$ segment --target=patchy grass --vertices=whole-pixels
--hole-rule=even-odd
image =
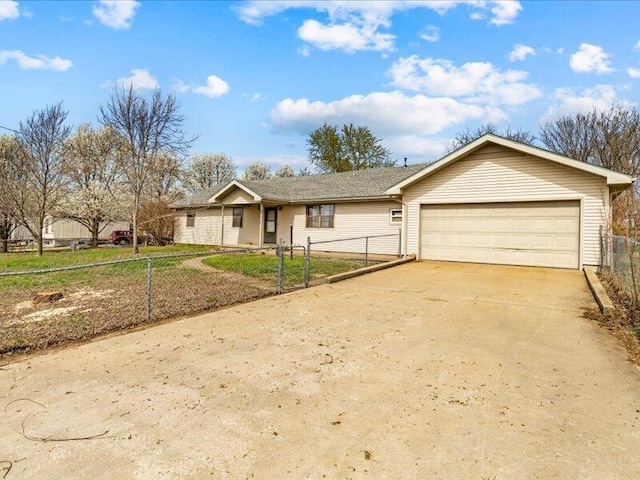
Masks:
[[[147,322],[146,310],[147,260],[143,257],[138,261],[60,272],[0,277],[0,355],[21,351],[46,348],[50,346],[71,341],[81,341],[108,332],[125,329]],[[222,272],[204,272],[183,266],[186,257],[172,258],[156,258],[152,260],[152,322],[206,311],[275,294],[275,275],[267,282],[237,274]],[[34,303],[32,300],[36,293],[44,290],[54,290],[63,293],[63,298],[52,303]],[[198,252],[193,248],[171,248],[144,249],[142,255]],[[66,266],[75,257],[73,252],[59,255],[57,266]],[[14,270],[25,270],[24,266],[12,259]],[[93,257],[93,261],[107,261],[100,251],[98,257]],[[42,262],[40,269],[51,268],[52,264]],[[131,254],[119,251],[120,255],[131,258]],[[90,259],[84,254],[81,263],[85,263]]]
[[[161,247],[140,247],[139,255],[134,255],[130,246],[121,247],[109,246],[76,251],[66,250],[45,251],[43,255],[39,258],[35,252],[0,254],[0,272],[53,268],[134,258],[159,255],[167,255],[185,253],[203,253],[212,251],[215,247],[200,245],[172,245]]]
[[[214,268],[266,280],[272,280],[276,278],[278,265],[276,256],[272,254],[241,254],[219,254],[204,259],[203,263]],[[364,261],[344,258],[312,257],[311,261],[310,278],[317,279],[357,269],[364,266]],[[285,284],[289,286],[304,284],[304,258],[298,255],[292,259],[286,256],[284,260],[284,274]]]
[[[614,334],[624,345],[631,358],[640,366],[640,305],[634,305],[630,294],[619,281],[616,277],[607,272],[601,272],[598,275],[604,287],[615,306],[614,311],[605,315],[596,309],[586,312],[586,316],[598,322]]]

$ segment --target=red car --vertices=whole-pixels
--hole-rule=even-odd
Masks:
[[[129,231],[119,230],[117,231],[112,231],[109,237],[109,242],[113,244],[120,245],[124,245],[129,244],[133,242],[133,234]]]

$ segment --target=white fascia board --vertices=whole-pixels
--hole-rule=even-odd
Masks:
[[[235,180],[229,183],[208,200],[209,203],[220,203],[219,199],[223,197],[233,188],[238,188],[244,191],[251,196],[257,202],[262,201],[262,197],[250,189],[239,182]]]

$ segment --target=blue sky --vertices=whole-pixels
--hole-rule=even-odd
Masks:
[[[0,125],[14,129],[34,110],[61,101],[70,112],[70,124],[95,123],[98,110],[115,85],[132,83],[140,89],[159,88],[176,93],[181,105],[187,133],[200,135],[193,152],[225,152],[242,168],[256,159],[277,167],[287,163],[297,169],[306,166],[306,139],[309,132],[326,122],[338,124],[351,122],[369,126],[398,160],[408,156],[410,164],[439,158],[457,131],[489,122],[537,131],[540,122],[592,108],[606,108],[616,101],[636,105],[640,97],[640,2],[397,1],[357,2],[276,1],[246,2],[26,2],[0,0]]]

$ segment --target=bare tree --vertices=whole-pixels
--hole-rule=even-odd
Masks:
[[[57,216],[74,220],[85,227],[90,233],[93,247],[98,245],[99,235],[111,221],[123,218],[124,213],[121,207],[122,197],[119,193],[118,182],[120,178],[116,164],[117,136],[111,128],[96,130],[86,124],[78,127],[65,143],[65,155],[67,159],[65,166],[65,173],[70,181],[69,194],[61,204]]]
[[[263,163],[259,162],[254,162],[249,164],[244,172],[243,176],[243,180],[247,181],[251,181],[267,179],[273,177],[269,166]]]
[[[64,173],[65,156],[63,144],[71,130],[65,123],[68,113],[60,103],[34,112],[25,122],[21,122],[16,137],[19,144],[19,151],[13,167],[14,171],[11,176],[14,188],[9,193],[11,202],[19,223],[29,231],[36,241],[38,256],[43,254],[43,230],[45,219],[50,212],[56,211],[66,193],[67,179]]]
[[[554,121],[543,124],[540,128],[540,138],[548,149],[572,158],[635,176],[640,175],[640,112],[635,108],[629,108],[624,105],[614,105],[606,111],[593,110],[587,113],[579,113],[572,117],[566,116]]]
[[[532,145],[536,142],[536,136],[525,130],[512,129],[509,125],[505,131],[501,131],[496,124],[489,123],[474,129],[468,128],[457,133],[447,150],[449,153],[460,148],[486,134],[491,134],[499,136],[522,143]]]
[[[197,154],[190,158],[188,167],[185,170],[183,176],[183,186],[191,193],[197,193],[201,191],[212,187],[218,184],[224,184],[234,180],[237,176],[237,169],[232,159],[222,153],[218,153],[210,154]]]
[[[280,168],[274,173],[275,176],[281,178],[295,177],[297,175],[296,174],[293,168],[289,165],[285,165]]]
[[[120,141],[117,160],[130,196],[130,216],[133,228],[133,251],[138,254],[138,215],[147,185],[153,173],[160,165],[162,154],[168,154],[179,158],[185,156],[194,139],[188,139],[182,131],[184,119],[179,113],[179,106],[173,93],[164,97],[159,89],[155,90],[149,100],[131,85],[129,88],[115,88],[106,104],[100,108],[99,120],[104,126],[112,128],[118,135]]]

